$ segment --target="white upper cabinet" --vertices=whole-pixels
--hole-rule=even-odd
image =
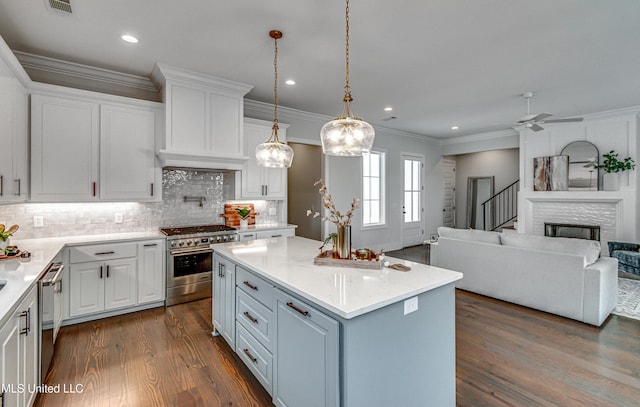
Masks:
[[[11,77],[5,77],[0,74],[0,130],[0,150],[3,154],[0,158],[0,203],[8,202],[12,203],[27,201],[29,184],[28,175],[28,96],[25,89],[19,81]]]
[[[258,198],[259,199],[286,199],[287,191],[287,168],[269,168],[258,166],[255,157],[255,148],[261,143],[267,140],[271,135],[273,123],[265,121],[253,119],[245,119],[244,125],[245,143],[245,153],[249,158],[243,167],[242,176],[242,199]],[[278,136],[281,141],[286,141],[286,130],[289,126],[285,124],[279,124],[279,129]]]
[[[41,202],[139,201],[161,201],[161,172],[155,156],[156,137],[162,126],[160,105],[151,102],[113,103],[65,95],[33,94],[31,104],[31,169],[31,200]]]
[[[244,107],[243,97],[253,87],[247,85],[156,63],[151,77],[156,85],[162,89],[166,110],[166,135],[158,154],[164,166],[175,166],[240,170],[247,157],[244,153],[243,123]]]
[[[101,126],[100,137],[100,198],[108,200],[130,200],[143,201],[160,199],[162,194],[160,173],[157,169],[155,152],[156,122],[161,113],[148,109],[116,105],[101,105],[100,110],[100,122]]]
[[[48,96],[33,94],[31,103],[32,117],[31,139],[32,191],[32,201],[93,201],[98,199],[98,164],[99,104],[66,98]]]

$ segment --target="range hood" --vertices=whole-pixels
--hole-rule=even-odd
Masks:
[[[157,155],[163,168],[168,167],[193,168],[231,170],[242,170],[249,157],[243,156],[234,156],[222,157],[214,155],[192,152],[164,150],[160,150]]]
[[[151,78],[155,85],[161,90],[165,109],[165,136],[157,155],[163,167],[175,167],[240,170],[249,159],[244,150],[244,96],[251,90],[252,86],[208,75],[158,63],[152,71]]]

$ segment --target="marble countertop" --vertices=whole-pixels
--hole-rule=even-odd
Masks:
[[[299,237],[284,237],[273,239],[264,239],[214,245],[214,251],[233,259],[236,263],[249,269],[274,283],[283,287],[328,311],[345,319],[349,319],[431,290],[463,278],[461,273],[413,262],[387,257],[387,261],[406,265],[412,268],[409,272],[403,272],[388,268],[377,270],[319,266],[313,265],[313,259],[318,253],[321,242]]]
[[[166,238],[159,232],[152,232],[123,233],[79,236],[19,240],[15,238],[11,243],[31,253],[31,257],[25,261],[21,260],[0,260],[0,280],[6,280],[7,284],[0,292],[0,326],[4,324],[10,317],[14,307],[24,298],[32,286],[36,284],[39,278],[43,275],[51,261],[62,251],[65,246],[81,245],[106,242],[115,242]]]

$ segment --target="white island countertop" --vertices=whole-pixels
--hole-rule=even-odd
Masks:
[[[232,259],[238,264],[275,283],[340,317],[350,319],[366,313],[462,279],[461,273],[409,261],[386,257],[391,264],[398,263],[411,267],[411,271],[405,272],[384,267],[378,270],[320,266],[314,265],[314,257],[319,254],[321,242],[299,237],[264,239],[213,245],[214,251]]]

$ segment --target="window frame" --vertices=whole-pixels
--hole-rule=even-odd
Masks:
[[[364,176],[364,170],[365,156],[368,160],[368,153],[362,156],[360,168],[361,191],[362,197],[360,204],[362,212],[361,221],[361,229],[364,230],[383,228],[387,228],[386,203],[386,163],[387,151],[380,149],[372,150],[369,154],[377,154],[380,158],[379,173],[374,177],[370,175]],[[380,191],[378,200],[379,204],[380,221],[375,223],[365,223],[364,211],[365,201],[374,201],[371,199],[366,199],[364,194],[365,180],[370,182],[371,178],[379,178],[379,185]]]

